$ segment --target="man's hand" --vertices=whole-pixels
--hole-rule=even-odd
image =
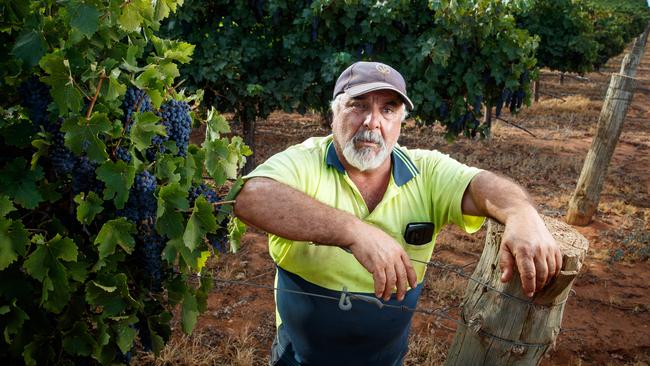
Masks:
[[[555,276],[559,273],[562,267],[562,255],[559,247],[546,227],[542,219],[534,208],[532,201],[522,187],[507,179],[487,171],[483,171],[474,177],[463,197],[462,212],[467,215],[494,217],[498,221],[505,224],[505,229],[500,248],[500,267],[502,271],[501,282],[508,282],[512,277],[516,266],[519,273],[524,293],[531,298],[536,291],[540,290]]]
[[[251,178],[238,194],[234,209],[237,216],[246,223],[288,239],[300,241],[311,241],[318,244],[339,246],[352,252],[355,257],[373,276],[376,295],[387,300],[396,287],[398,300],[403,300],[406,291],[407,281],[413,289],[417,286],[417,278],[409,258],[403,248],[390,236],[377,227],[368,224],[351,214],[326,205],[286,185],[267,178]]]
[[[391,237],[381,230],[368,224],[362,223],[359,227],[358,240],[348,247],[357,260],[373,275],[376,296],[388,301],[393,290],[397,287],[397,297],[398,301],[403,301],[408,285],[412,288],[417,287],[417,277],[415,271],[407,254],[401,246]]]
[[[500,268],[502,272],[501,281],[507,283],[514,275],[515,265],[519,272],[521,283],[525,294],[531,298],[536,291],[541,290],[554,276],[558,275],[562,267],[562,255],[559,247],[546,227],[540,216],[531,207],[528,211],[509,217],[505,224],[505,229],[500,247],[499,260]]]

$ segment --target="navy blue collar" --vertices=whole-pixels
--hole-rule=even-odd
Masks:
[[[395,146],[392,151],[391,156],[391,162],[393,179],[397,186],[402,186],[419,174],[419,171],[410,158],[402,150]],[[341,173],[345,173],[345,169],[338,157],[335,149],[333,141],[330,141],[327,147],[326,156],[326,161],[327,165],[332,166]]]

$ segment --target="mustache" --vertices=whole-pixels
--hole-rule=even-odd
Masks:
[[[384,141],[381,135],[372,132],[367,130],[363,131],[360,131],[356,133],[352,139],[353,144],[354,143],[363,142],[370,142],[378,144],[381,146],[384,146]]]

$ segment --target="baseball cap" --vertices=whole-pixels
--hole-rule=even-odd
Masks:
[[[414,107],[406,92],[406,85],[404,79],[400,73],[390,66],[379,62],[370,62],[360,61],[353,64],[343,71],[336,82],[333,95],[334,99],[338,95],[344,92],[354,97],[373,91],[386,89],[395,91],[401,96],[405,104],[407,110],[411,111]]]

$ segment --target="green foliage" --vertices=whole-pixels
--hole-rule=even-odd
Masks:
[[[392,65],[404,75],[415,109],[411,116],[424,125],[438,121],[447,127],[450,139],[461,133],[471,136],[485,133],[488,127],[479,123],[482,104],[495,105],[501,97],[504,89],[528,91],[530,77],[534,76],[536,39],[517,27],[512,13],[528,6],[526,1],[507,1],[495,0],[415,2],[395,1],[390,2],[317,0],[308,2],[276,0],[246,2],[224,1],[195,1],[183,7],[160,28],[167,34],[197,45],[194,61],[182,67],[182,74],[196,87],[205,88],[209,101],[221,110],[234,112],[238,120],[247,121],[266,116],[273,110],[297,111],[303,113],[310,109],[326,114],[336,78],[345,67],[358,60],[380,61]],[[215,144],[214,149],[224,149]]]
[[[537,53],[538,65],[563,72],[573,72],[581,74],[592,70],[599,46],[593,36],[594,27],[587,11],[587,6],[583,1],[569,0],[535,0],[533,6],[520,13],[517,20],[532,34],[539,36],[540,44]]]
[[[189,205],[188,191],[203,181],[205,171],[221,186],[236,178],[249,150],[239,138],[229,139],[221,135],[229,130],[228,124],[213,108],[207,113],[198,108],[203,94],[188,95],[174,88],[179,82],[179,64],[189,63],[195,47],[189,43],[157,37],[160,21],[178,9],[183,0],[109,0],[74,0],[33,2],[10,0],[0,4],[0,48],[5,56],[0,61],[0,281],[0,359],[10,364],[120,364],[138,342],[145,348],[159,352],[171,335],[170,323],[175,306],[179,308],[183,330],[191,333],[200,312],[204,311],[212,279],[202,273],[200,257],[210,252],[205,234],[216,232],[225,215],[217,210],[202,196]],[[210,132],[202,146],[190,144],[185,155],[181,155],[157,108],[172,98],[190,103],[194,125],[207,124]],[[151,100],[151,104],[124,105],[128,87],[141,89]],[[150,189],[151,207],[135,201],[139,194],[136,189]],[[136,221],[132,211],[151,209],[151,215]],[[198,285],[190,285],[189,277],[201,273]],[[242,231],[233,229],[234,249]],[[147,261],[160,263],[160,268],[151,268]],[[223,204],[220,209],[229,212],[231,207]]]
[[[646,1],[640,0],[606,1],[600,0],[589,0],[590,8],[590,16],[594,24],[594,36],[600,47],[594,66],[597,70],[611,58],[621,53],[632,39],[642,33],[646,27],[650,22],[650,9]]]
[[[539,36],[540,40],[537,56],[539,66],[563,72],[585,73],[601,67],[611,58],[621,53],[630,41],[641,33],[650,21],[650,10],[645,0],[606,1],[602,0],[535,0],[530,7],[517,14],[518,22],[532,34]]]

